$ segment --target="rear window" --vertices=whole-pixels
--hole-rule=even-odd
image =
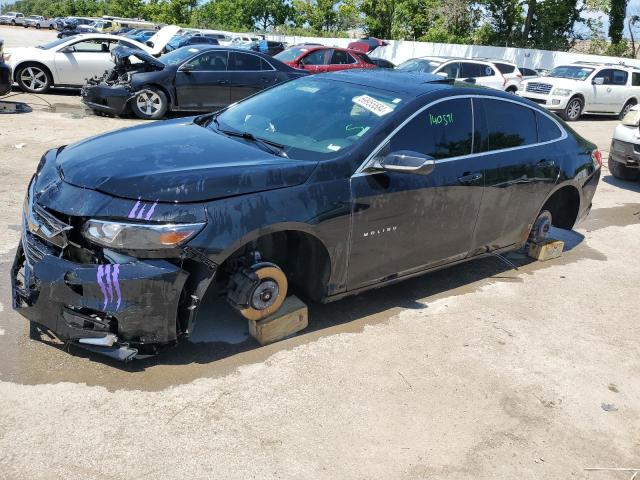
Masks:
[[[632,75],[632,86],[640,86],[640,73],[633,72]]]
[[[522,105],[513,102],[489,99],[483,99],[488,127],[489,133],[489,151],[529,145],[537,143],[537,127],[535,113],[532,109]]]
[[[492,67],[484,64],[470,63],[463,62],[461,65],[461,70],[460,77],[465,78],[477,78],[482,77],[493,76],[495,73]]]
[[[504,63],[494,63],[494,64],[498,69],[501,73],[506,74],[504,73],[509,74],[514,72],[516,66]]]
[[[540,112],[536,112],[536,116],[538,131],[538,141],[543,142],[555,140],[561,137],[562,133],[560,129],[556,123],[548,117]]]

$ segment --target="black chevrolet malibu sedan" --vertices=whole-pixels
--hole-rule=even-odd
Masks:
[[[91,79],[82,90],[82,101],[96,112],[117,115],[133,112],[137,117],[144,119],[160,119],[169,111],[212,111],[226,106],[274,85],[308,75],[306,71],[293,68],[269,56],[244,50],[206,45],[193,45],[180,48],[157,58],[139,50],[122,47],[114,49],[112,55],[115,65],[113,70],[98,78]]]
[[[498,91],[450,84],[440,78],[397,72],[350,71],[306,77],[274,87],[215,114],[159,122],[112,132],[45,153],[30,184],[24,205],[23,234],[12,271],[14,307],[33,324],[55,333],[60,339],[126,360],[139,352],[173,344],[191,333],[204,294],[215,288],[245,317],[256,321],[277,311],[289,291],[311,300],[326,302],[487,254],[517,249],[551,223],[568,230],[588,213],[600,175],[601,157],[596,148],[538,105]]]

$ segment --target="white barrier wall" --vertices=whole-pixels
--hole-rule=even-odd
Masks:
[[[370,54],[370,56],[383,58],[392,61],[396,65],[410,58],[425,56],[439,56],[471,58],[476,57],[483,57],[508,60],[524,67],[550,69],[557,65],[582,61],[617,63],[623,61],[627,64],[640,67],[640,62],[636,60],[605,56],[576,53],[517,48],[496,47],[476,45],[464,45],[406,41],[389,41],[389,45],[385,47],[380,47]],[[290,44],[306,42],[320,43],[331,46],[345,47],[355,39],[341,38],[331,38],[269,35],[270,40],[284,41]]]

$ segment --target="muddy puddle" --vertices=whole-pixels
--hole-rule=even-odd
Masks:
[[[9,269],[13,256],[4,255],[0,266],[0,288],[3,310],[0,323],[0,380],[28,384],[68,382],[102,386],[108,389],[160,390],[173,385],[183,384],[202,377],[216,377],[231,373],[239,366],[263,361],[278,351],[290,349],[326,336],[347,332],[360,332],[365,326],[383,323],[405,309],[429,309],[429,303],[441,298],[466,294],[493,282],[522,282],[523,276],[548,267],[572,263],[584,259],[606,261],[606,256],[592,248],[580,233],[554,230],[551,235],[565,241],[565,252],[562,257],[547,263],[534,261],[521,252],[507,254],[507,259],[518,267],[518,271],[497,257],[482,258],[329,304],[311,304],[310,326],[299,335],[263,348],[249,337],[246,322],[237,316],[225,302],[216,298],[205,299],[200,320],[190,340],[161,355],[124,364],[72,347],[72,356],[62,346],[50,341],[37,342],[29,340],[27,322],[10,308]],[[640,211],[640,204],[629,204],[618,207],[595,210],[580,227],[586,231],[603,228],[638,223],[639,219],[635,212]]]
[[[42,110],[49,113],[56,113],[63,114],[64,117],[77,119],[82,118],[93,115],[92,111],[88,108],[81,104],[52,103],[48,106],[44,107]]]

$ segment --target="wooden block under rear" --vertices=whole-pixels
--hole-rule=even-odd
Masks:
[[[305,303],[293,295],[286,298],[281,307],[276,313],[262,320],[258,321],[248,320],[248,326],[250,335],[258,341],[263,346],[280,340],[308,327],[308,309]]]
[[[564,243],[562,240],[548,239],[540,243],[530,243],[528,253],[530,257],[540,261],[545,261],[559,257],[560,257],[563,251]]]

